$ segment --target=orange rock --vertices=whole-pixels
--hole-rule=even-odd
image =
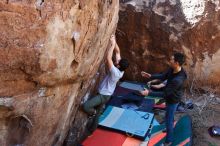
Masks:
[[[118,19],[119,4],[118,0],[114,1],[106,1],[84,0],[77,1],[69,0],[62,1],[46,0],[24,0],[20,1],[10,0],[4,0],[0,2],[0,94],[0,98],[10,98],[13,100],[3,100],[4,102],[10,101],[10,109],[4,107],[7,103],[0,103],[3,107],[0,112],[5,117],[0,120],[0,146],[21,144],[34,146],[53,145],[62,145],[63,142],[71,125],[79,127],[77,132],[84,130],[83,123],[84,121],[82,113],[78,112],[81,100],[86,95],[88,96],[96,84],[96,80],[99,76],[95,76],[103,59],[108,43],[110,37],[115,31]],[[78,134],[73,141],[75,141],[82,135]],[[82,118],[76,119],[76,113],[79,118],[81,114]]]
[[[140,72],[143,70],[153,73],[164,71],[168,66],[169,57],[176,51],[184,52],[187,57],[186,65],[184,66],[188,73],[189,79],[189,86],[194,78],[199,85],[209,85],[219,87],[220,83],[220,72],[219,68],[220,64],[220,41],[219,16],[220,12],[217,10],[220,4],[203,0],[197,1],[182,1],[178,4],[174,1],[149,1],[139,0],[141,1],[133,0],[121,0],[118,25],[117,30],[117,35],[118,43],[121,49],[122,56],[129,58],[131,65],[125,76],[126,79],[143,81],[141,77]]]

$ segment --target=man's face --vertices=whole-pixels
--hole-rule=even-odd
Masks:
[[[174,57],[173,55],[170,59],[169,64],[171,68],[175,69],[178,65],[178,64],[179,63],[175,62]]]

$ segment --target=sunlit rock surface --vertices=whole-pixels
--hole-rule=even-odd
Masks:
[[[77,136],[73,141],[80,137],[79,131],[83,131],[85,121],[85,116],[80,119],[75,117],[80,113],[79,106],[82,101],[89,97],[90,91],[97,83],[98,74],[96,74],[105,54],[110,36],[115,31],[118,20],[118,15],[119,5],[118,1],[73,0],[1,0],[0,3],[0,66],[0,112],[1,116],[0,123],[0,145],[3,146],[9,145],[48,146],[62,145],[64,140],[71,125],[78,127]]]
[[[195,80],[200,80],[203,84],[207,84],[215,86],[219,86],[220,82],[220,24],[219,26],[220,18],[220,11],[219,13],[220,6],[218,0],[121,0],[120,3],[119,21],[117,29],[117,38],[119,41],[119,45],[122,50],[122,54],[132,62],[131,70],[126,73],[127,78],[135,80],[136,79],[141,80],[140,73],[141,69],[151,73],[163,71],[167,66],[167,62],[170,55],[175,51],[185,52],[187,59],[185,67],[189,75],[190,81]]]

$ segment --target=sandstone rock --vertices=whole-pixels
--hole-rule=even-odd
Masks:
[[[119,11],[118,1],[72,0],[59,1],[49,0],[46,1],[42,0],[4,0],[0,2],[0,66],[0,98],[6,100],[0,100],[0,111],[1,115],[0,126],[0,145],[29,145],[33,146],[48,145],[61,145],[63,142],[72,123],[80,112],[78,112],[80,103],[85,94],[90,95],[91,90],[96,84],[96,80],[99,76],[94,77],[103,59],[108,43],[111,34],[114,33],[118,19],[118,9]],[[82,126],[84,121],[78,119]],[[83,128],[80,124],[75,126]]]
[[[119,21],[117,29],[117,38],[119,41],[119,45],[122,50],[122,56],[129,58],[132,63],[130,70],[126,73],[126,77],[130,79],[137,79],[141,80],[140,73],[141,70],[145,70],[151,73],[163,71],[167,66],[168,59],[174,51],[180,51],[185,53],[187,57],[187,62],[185,67],[189,75],[190,82],[194,79],[200,80],[202,84],[208,84],[214,86],[220,86],[220,74],[219,65],[220,59],[219,55],[220,51],[220,28],[219,23],[220,19],[219,2],[218,0],[199,0],[197,1],[189,0],[133,0],[127,1],[121,0],[119,16]]]

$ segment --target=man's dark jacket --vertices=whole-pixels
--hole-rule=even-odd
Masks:
[[[173,104],[177,103],[181,101],[181,97],[183,96],[183,90],[184,82],[187,78],[187,75],[183,68],[180,69],[182,70],[176,73],[173,73],[173,69],[171,68],[169,68],[166,72],[159,74],[152,74],[150,79],[161,79],[159,80],[163,81],[167,80],[167,83],[163,91],[162,92],[152,91],[149,94],[149,96],[157,96],[165,98],[166,102],[169,104]]]

